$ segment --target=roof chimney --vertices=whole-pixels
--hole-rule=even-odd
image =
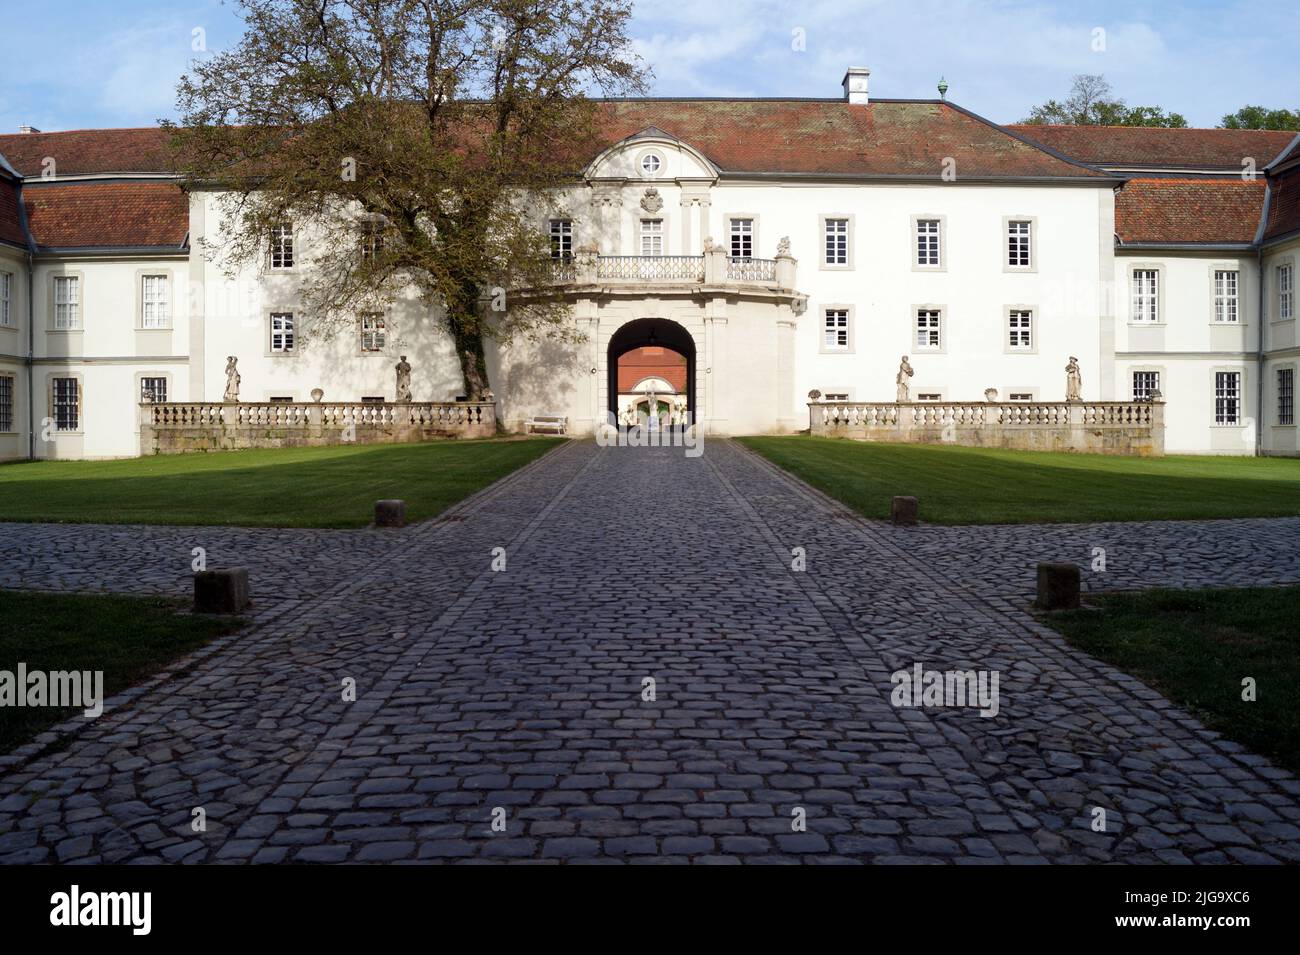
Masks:
[[[39,133],[42,131],[30,125],[19,125],[19,134],[30,134]]]
[[[871,71],[865,67],[849,67],[842,81],[845,100],[852,104],[865,105],[869,103],[868,90],[868,79]]]

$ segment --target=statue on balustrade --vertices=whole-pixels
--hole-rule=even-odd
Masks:
[[[908,356],[904,355],[901,362],[896,378],[897,391],[896,400],[898,403],[909,402],[909,388],[907,380],[913,376],[914,372],[908,360]]]
[[[399,362],[396,366],[396,401],[400,403],[408,403],[412,401],[411,380],[411,366],[407,361],[407,357],[402,355]]]
[[[228,356],[225,372],[226,376],[226,385],[223,400],[227,402],[238,402],[241,377],[237,369],[237,356]]]
[[[1067,376],[1066,401],[1081,401],[1081,388],[1082,384],[1080,366],[1076,357],[1070,356],[1069,361],[1065,369]]]

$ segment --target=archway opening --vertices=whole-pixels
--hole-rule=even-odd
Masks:
[[[619,422],[656,426],[669,426],[695,420],[695,345],[690,333],[678,323],[662,319],[640,319],[623,326],[612,336],[608,349],[608,409]]]

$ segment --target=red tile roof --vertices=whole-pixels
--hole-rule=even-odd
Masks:
[[[1055,157],[948,103],[878,100],[864,106],[838,100],[692,100],[644,99],[603,102],[598,149],[654,126],[700,150],[724,172],[918,176],[939,177],[946,157],[955,160],[957,177],[1071,177],[1104,178],[1102,174]],[[0,153],[24,176],[40,176],[46,156],[55,159],[57,175],[165,172],[169,169],[168,134],[156,128],[0,135]]]
[[[8,178],[0,175],[0,242],[26,248],[27,240],[22,228],[19,211],[17,184]]]
[[[614,101],[603,105],[608,115],[601,127],[609,145],[654,126],[698,149],[724,172],[871,175],[941,176],[945,158],[954,158],[957,177],[1073,177],[1104,178],[1101,174],[1055,157],[948,103],[878,100],[864,106],[836,100],[645,100]]]
[[[1295,136],[1294,132],[1261,130],[1197,129],[1170,129],[1151,127],[1121,127],[1013,124],[1007,128],[1082,162],[1113,167],[1153,167],[1183,169],[1206,168],[1240,170],[1244,159],[1250,156],[1260,170],[1284,150]]]
[[[40,176],[46,167],[46,158],[54,159],[54,175],[73,175],[119,173],[165,173],[170,168],[167,145],[170,136],[162,128],[97,129],[62,132],[0,135],[0,152],[23,177]]]
[[[1300,164],[1285,171],[1272,182],[1272,196],[1264,239],[1268,240],[1300,232]]]
[[[45,248],[130,247],[181,247],[188,231],[188,199],[179,186],[169,183],[145,182],[79,182],[44,185],[29,182],[22,192],[30,229],[38,246]]]
[[[1130,180],[1116,196],[1116,231],[1122,243],[1253,243],[1263,210],[1265,190],[1264,176],[1253,181],[1245,181],[1238,177],[1217,179],[1197,178],[1147,178]]]

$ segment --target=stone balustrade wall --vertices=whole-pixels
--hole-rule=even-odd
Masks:
[[[352,443],[365,444],[414,442],[452,438],[484,438],[496,435],[495,405],[491,402],[412,402],[408,403],[350,402],[196,402],[140,403],[139,410],[140,453],[144,455],[255,448],[304,447]]]
[[[886,442],[950,444],[965,446],[1050,451],[1073,451],[1150,456],[1164,454],[1164,402],[1096,402],[1076,401],[1072,402],[914,402],[892,403],[843,402],[809,402],[811,434]]]

